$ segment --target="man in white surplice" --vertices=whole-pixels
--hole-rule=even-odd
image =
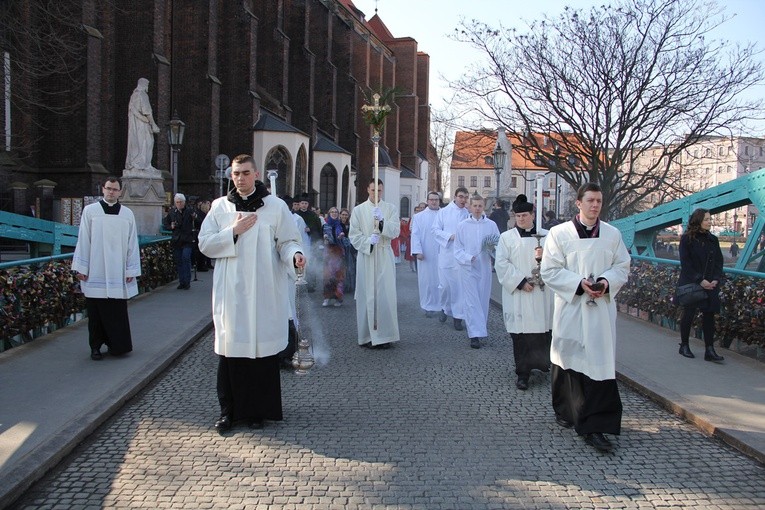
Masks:
[[[499,231],[496,223],[488,218],[484,213],[485,201],[483,197],[476,195],[470,198],[470,216],[459,224],[455,235],[454,250],[454,255],[459,265],[459,275],[461,286],[464,315],[471,348],[480,348],[480,339],[487,336],[487,324],[492,281],[492,267],[491,254],[485,249],[487,237],[496,240],[499,236]]]
[[[439,211],[432,228],[432,232],[439,244],[439,284],[441,288],[441,294],[440,298],[441,310],[440,321],[445,322],[448,316],[452,316],[454,320],[454,328],[460,331],[464,329],[462,322],[464,318],[458,265],[454,255],[454,239],[458,224],[469,216],[468,210],[465,206],[469,195],[468,190],[462,186],[456,189],[454,198],[451,203]]]
[[[512,206],[516,222],[515,226],[502,234],[497,246],[495,267],[498,280],[502,288],[503,315],[505,326],[513,341],[513,351],[517,378],[516,387],[523,391],[528,389],[531,370],[550,371],[550,352],[553,306],[553,291],[545,288],[532,278],[532,271],[537,268],[537,258],[541,258],[546,237],[540,237],[538,243],[535,235],[546,236],[549,232],[534,225],[533,207],[524,194],[519,194]]]
[[[356,270],[356,288],[355,292],[358,344],[362,346],[377,348],[387,348],[400,339],[397,312],[397,304],[395,264],[390,242],[400,235],[400,223],[397,208],[392,204],[382,201],[383,189],[383,181],[378,181],[378,203],[375,205],[375,184],[373,180],[367,187],[369,199],[353,208],[350,221],[349,234],[350,243],[358,250]],[[374,233],[375,222],[379,222],[380,234]]]
[[[427,194],[427,208],[413,216],[411,228],[411,253],[417,260],[417,271],[420,306],[425,312],[426,317],[434,317],[441,309],[439,291],[438,260],[439,244],[431,230],[439,210],[440,198],[438,193],[432,191]]]
[[[262,428],[264,420],[282,420],[282,412],[278,353],[288,345],[288,326],[291,313],[285,271],[304,266],[306,261],[301,252],[300,235],[285,201],[269,194],[251,155],[236,156],[232,163],[232,180],[235,187],[228,195],[215,200],[201,227],[199,234],[199,248],[204,255],[216,259],[212,297],[215,332],[214,350],[219,356],[217,391],[221,412],[215,426],[219,433],[225,432],[237,421],[246,421],[251,428]]]
[[[572,220],[552,227],[546,241],[541,266],[541,278],[555,293],[551,351],[552,371],[552,401],[557,423],[564,427],[574,426],[577,433],[584,436],[587,443],[600,451],[612,451],[613,445],[603,434],[620,434],[622,406],[615,378],[616,306],[614,299],[627,280],[630,268],[630,257],[619,230],[599,219],[602,203],[602,193],[598,184],[587,183],[579,188],[576,203],[580,213]]]
[[[138,294],[136,278],[141,275],[140,254],[135,220],[132,211],[118,202],[121,192],[121,183],[116,177],[109,176],[102,187],[103,199],[84,208],[81,216],[77,243],[72,261],[72,270],[77,273],[81,289],[86,298],[91,359],[102,360],[100,347],[105,344],[112,355],[120,355],[132,351],[132,341],[126,300]]]

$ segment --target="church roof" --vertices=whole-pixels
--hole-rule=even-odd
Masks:
[[[316,144],[314,146],[314,151],[327,152],[331,152],[342,153],[351,155],[351,153],[335,143],[331,140],[319,134]]]
[[[406,167],[407,166],[402,165],[401,167],[400,178],[405,178],[421,180],[413,171]]]
[[[285,132],[301,134],[307,136],[306,134],[266,110],[261,109],[259,120],[253,125],[252,130],[257,131]]]
[[[377,13],[372,17],[372,18],[368,20],[367,24],[371,31],[380,39],[385,42],[395,39],[395,38]]]
[[[382,167],[393,167],[393,163],[391,158],[387,150],[380,144],[378,151],[378,165]]]

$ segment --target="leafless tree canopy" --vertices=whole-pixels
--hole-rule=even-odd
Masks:
[[[454,111],[448,108],[440,109],[432,108],[431,113],[430,134],[432,143],[434,147],[441,178],[441,189],[445,191],[449,190],[450,180],[449,164],[453,155],[454,136],[457,127],[456,123],[458,119],[454,115]]]
[[[9,70],[11,79],[11,105],[18,113],[27,113],[36,108],[56,114],[66,114],[77,109],[80,104],[72,100],[72,91],[81,87],[85,80],[84,65],[87,36],[81,26],[81,15],[78,11],[77,3],[70,0],[20,2],[0,1],[0,51],[10,54],[10,69],[2,71],[4,76]],[[14,140],[19,140],[18,133],[12,133]]]
[[[700,0],[625,0],[612,6],[593,7],[588,11],[567,8],[557,17],[530,22],[525,33],[475,22],[463,22],[454,36],[478,48],[485,58],[451,86],[486,121],[505,126],[511,133],[546,133],[547,137],[526,136],[522,150],[575,187],[585,181],[598,182],[604,190],[604,219],[632,213],[644,197],[660,188],[670,194],[682,191],[672,162],[691,145],[708,135],[727,135],[746,128],[747,122],[762,115],[761,101],[745,99],[741,93],[764,81],[762,64],[756,60],[759,50],[753,45],[737,45],[708,37],[712,30],[729,19],[716,2]],[[659,146],[663,152],[647,170],[633,165],[639,157]]]

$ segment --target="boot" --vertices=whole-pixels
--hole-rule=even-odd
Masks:
[[[715,351],[713,346],[706,346],[704,358],[707,361],[720,362],[724,360],[724,357],[718,355]]]
[[[685,357],[690,358],[695,358],[694,354],[690,351],[689,344],[685,343],[681,343],[680,346],[679,350],[679,354]]]

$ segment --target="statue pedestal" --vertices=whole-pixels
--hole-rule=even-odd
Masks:
[[[138,235],[158,235],[163,217],[163,207],[166,201],[162,175],[160,171],[146,171],[124,170],[121,181],[123,190],[120,202],[131,209],[135,217]]]

